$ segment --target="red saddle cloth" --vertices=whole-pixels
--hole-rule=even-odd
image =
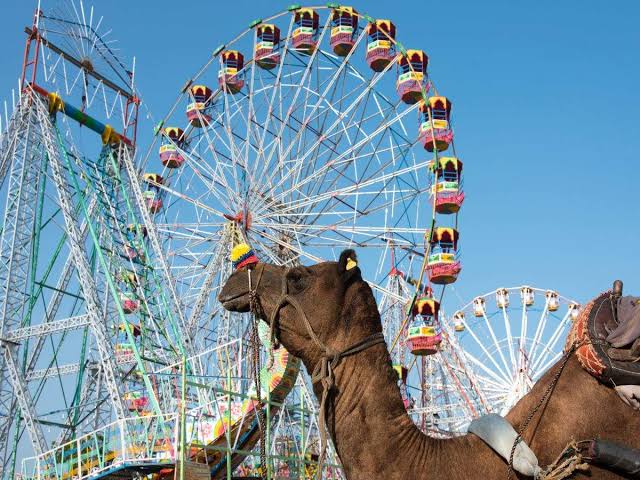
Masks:
[[[611,292],[607,291],[589,302],[583,309],[573,324],[568,336],[565,348],[565,352],[575,347],[575,353],[582,367],[601,382],[612,386],[627,385],[640,385],[640,362],[625,362],[612,359],[607,353],[611,346],[607,341],[607,337],[619,327],[615,312],[616,299],[612,298]]]

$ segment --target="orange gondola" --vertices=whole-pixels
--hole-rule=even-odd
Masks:
[[[179,168],[184,162],[184,157],[180,151],[184,144],[184,131],[177,127],[167,127],[162,130],[161,143],[159,151],[162,165],[168,168]]]
[[[435,204],[435,209],[438,214],[450,214],[457,213],[460,209],[464,200],[464,193],[462,189],[462,174],[463,164],[457,157],[440,157],[437,162],[433,161],[429,163],[430,170],[434,178],[430,192],[431,199]]]
[[[381,72],[392,62],[395,57],[395,47],[394,43],[396,32],[396,26],[389,20],[377,20],[367,25],[367,31],[368,39],[366,56],[366,60],[370,68],[376,72]]]
[[[352,7],[342,6],[334,9],[332,13],[331,22],[331,29],[330,44],[335,54],[342,57],[347,56],[352,49],[355,43],[355,35],[358,25],[358,14]]]
[[[243,54],[235,50],[226,50],[221,53],[221,68],[218,73],[218,82],[221,89],[227,93],[236,94],[244,87],[244,80],[242,71],[244,67],[244,59]]]
[[[424,295],[417,298],[413,303],[412,315],[414,319],[414,323],[409,327],[406,339],[407,345],[412,354],[421,356],[428,355],[433,355],[439,351],[439,347],[442,341],[442,336],[437,327],[440,304],[430,295]]]
[[[455,228],[437,227],[434,231],[431,240],[431,250],[427,262],[427,272],[430,281],[435,284],[449,284],[455,282],[461,269],[461,264],[457,257],[458,240],[459,236],[458,232]]]
[[[445,97],[439,96],[429,97],[427,102],[422,101],[419,108],[421,120],[419,128],[419,138],[425,149],[431,153],[434,149],[434,145],[438,152],[447,150],[453,139],[453,132],[450,127],[451,102]]]
[[[161,175],[154,173],[144,173],[143,178],[144,182],[148,184],[147,190],[143,194],[146,206],[150,213],[154,214],[159,212],[163,208],[163,203],[160,194],[160,187],[165,182]]]
[[[291,36],[291,43],[294,50],[307,55],[311,54],[316,50],[318,39],[319,17],[313,8],[298,8],[294,14],[294,29]]]
[[[125,314],[130,314],[134,313],[138,310],[139,306],[139,301],[134,293],[130,292],[121,292],[120,295],[120,300],[123,310]]]
[[[397,62],[398,66],[397,91],[402,101],[408,104],[414,104],[423,99],[429,91],[429,85],[427,76],[428,58],[425,52],[418,50],[407,50],[403,55],[399,56]]]
[[[257,27],[256,34],[256,42],[254,54],[254,60],[259,67],[269,70],[274,68],[280,61],[279,45],[280,41],[280,31],[278,27],[272,24],[261,24]]]
[[[192,100],[187,107],[187,117],[190,124],[194,127],[199,128],[208,125],[212,118],[206,112],[211,102],[212,96],[212,92],[209,87],[202,85],[193,85],[190,89],[190,93]]]

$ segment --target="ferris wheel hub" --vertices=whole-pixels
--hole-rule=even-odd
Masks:
[[[252,218],[252,214],[248,211],[240,211],[234,215],[228,214],[223,214],[224,218],[232,222],[241,227],[245,230],[249,230],[251,226]]]

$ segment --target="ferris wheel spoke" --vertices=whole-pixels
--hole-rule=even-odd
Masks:
[[[342,113],[325,131],[325,136],[330,135],[333,130],[338,126],[345,116],[349,114],[351,110],[354,110],[367,95],[390,68],[392,64],[389,64],[385,70],[381,74],[376,76],[370,81],[368,85],[363,86],[363,91]],[[330,83],[319,97],[311,113],[312,115],[319,106],[323,103],[329,88],[333,83]],[[311,146],[310,150],[313,151],[318,148],[321,141],[321,138],[315,144]],[[333,79],[336,78],[340,75],[340,70],[335,72]],[[306,158],[306,156],[298,161],[301,165]],[[290,151],[285,151],[284,156],[288,155]],[[341,65],[346,65],[348,61],[346,61]],[[362,34],[358,40],[359,42],[362,37]],[[292,142],[293,145],[296,142]]]
[[[552,355],[547,356],[550,357],[548,361],[542,365],[539,369],[535,370],[531,370],[531,377],[533,381],[537,381],[544,372],[545,372],[553,365],[562,357],[562,350]]]
[[[338,169],[334,169],[325,171],[319,181],[309,186],[314,187],[319,192],[319,185],[327,184],[327,189],[333,189],[339,180],[343,178],[347,178],[347,169],[352,167],[354,176],[348,180],[352,183],[358,185],[367,180],[375,177],[376,171],[372,171],[368,176],[365,176],[368,169],[381,154],[388,153],[393,157],[396,149],[405,150],[402,146],[398,145],[395,147],[392,146],[384,148],[380,148],[380,143],[386,138],[382,135],[378,137],[378,144],[371,145],[371,150],[352,156],[350,161],[344,163],[342,167]],[[362,172],[358,172],[358,167],[359,163],[365,163]],[[335,172],[335,175],[331,181],[327,178],[327,174]],[[388,165],[378,164],[378,171],[383,169]],[[352,144],[351,138],[348,145]],[[399,174],[396,178],[402,178]]]
[[[503,356],[502,359],[503,366],[501,366],[496,362],[493,355],[489,352],[472,327],[471,324],[464,320],[465,330],[471,335],[474,340],[476,345],[481,349],[485,356],[496,369],[496,373],[497,371],[508,384],[510,381],[509,371]],[[486,316],[487,315],[483,315],[493,341],[499,352],[502,352],[499,348],[498,342]],[[504,365],[506,370],[502,369]]]
[[[175,186],[171,191],[164,190],[168,193],[176,192],[179,187],[181,191],[188,191],[197,190],[198,183],[202,184],[205,188],[205,193],[201,193],[199,200],[183,194],[172,196],[173,201],[176,202],[187,199],[196,206],[201,202],[208,201],[209,204],[212,196],[221,206],[229,208],[227,201],[223,195],[224,192],[220,192],[216,185],[221,185],[221,183],[214,180],[210,180],[205,176],[196,168],[191,167],[193,175],[188,179],[188,183],[180,186]],[[232,191],[226,198],[236,200],[238,194]],[[225,190],[229,191],[231,187],[227,184],[224,185]]]
[[[393,153],[394,146],[383,149],[374,148],[372,152],[366,152],[361,155],[357,153],[350,156],[347,160],[340,162],[334,162],[334,160],[329,159],[330,162],[336,163],[336,167],[333,166],[329,169],[324,169],[323,171],[314,173],[314,178],[320,174],[318,181],[311,185],[310,187],[327,184],[329,188],[333,188],[338,180],[342,179],[346,179],[353,184],[359,185],[367,178],[355,178],[351,179],[346,176],[346,170],[350,167],[354,167],[360,158],[369,159],[369,165],[374,157],[389,150]],[[293,185],[292,189],[300,191],[302,183],[298,182]],[[345,146],[344,150],[348,151],[355,147],[352,143]],[[330,172],[335,174],[332,181],[328,182],[327,176]],[[384,169],[386,165],[381,165],[378,170]],[[372,172],[369,179],[374,177],[375,172]],[[401,172],[395,175],[399,177],[405,172]],[[379,136],[379,141],[383,138]]]
[[[221,204],[225,205],[228,198],[236,198],[238,194],[226,181],[225,177],[209,167],[201,156],[193,154],[196,152],[183,152],[187,160],[184,165],[193,173],[190,182],[195,178],[199,179],[207,189]],[[219,169],[223,162],[218,158],[216,149],[212,151]],[[184,190],[191,190],[190,185],[184,185]],[[219,192],[217,186],[222,187],[225,192]]]
[[[548,309],[549,302],[546,298],[544,307],[539,319],[538,320],[535,334],[531,344],[530,357],[529,364],[531,365],[535,362],[538,345],[541,341],[541,338],[546,326],[548,318],[550,313]]]
[[[362,99],[365,98],[367,91],[371,90],[376,84],[378,79],[383,76],[379,74],[374,82],[372,82],[366,87],[366,91],[359,95],[349,107],[343,112],[343,116],[349,113],[350,110],[360,105]],[[310,147],[306,149],[308,153],[298,158],[298,164],[303,165],[307,160],[310,154],[317,150],[324,140],[321,136]],[[325,131],[325,136],[329,136],[335,127],[339,125],[342,120],[341,116]],[[283,178],[280,183],[275,186],[279,187],[282,185],[283,180],[287,180],[289,176]]]
[[[467,351],[465,354],[465,358],[469,360],[487,376],[491,378],[480,376],[484,383],[488,383],[497,386],[498,388],[507,389],[510,382],[509,378],[503,375],[499,375],[498,373],[502,374],[504,372],[498,372],[491,370],[486,364],[486,362],[483,362],[476,358],[476,356]]]
[[[294,211],[303,207],[339,196],[358,191],[369,186],[387,182],[391,179],[426,167],[429,162],[425,161],[410,167],[400,169],[395,172],[386,173],[354,185],[349,185],[337,190],[332,191],[315,197],[315,198],[300,202],[298,202],[294,207],[290,206],[284,211]],[[280,194],[277,198],[282,199],[285,194]],[[304,180],[299,184],[308,183],[308,180]],[[294,185],[291,190],[296,190],[298,186]]]
[[[320,49],[315,49],[310,57],[299,84],[304,85],[313,70],[313,67],[319,55]],[[293,112],[298,96],[303,89],[297,89],[285,116],[282,122],[282,125],[278,134],[278,138],[281,138],[284,132],[284,128],[288,125],[290,116]],[[318,43],[321,44],[328,29],[328,26],[330,22],[330,18],[327,18],[319,38]],[[271,156],[276,152],[273,149],[267,158],[263,159],[265,164],[271,164]]]
[[[527,347],[526,343],[528,339],[527,337],[528,329],[528,313],[526,304],[523,300],[522,304],[521,317],[521,328],[519,342],[519,350],[520,356],[518,367],[522,368],[528,363],[529,359],[529,352],[527,352]],[[522,358],[523,355],[526,358]]]
[[[274,82],[274,86],[271,90],[271,95],[266,98],[268,98],[266,108],[266,118],[262,134],[258,146],[258,161],[255,162],[254,173],[254,178],[257,178],[257,170],[265,150],[265,141],[267,133],[270,132],[270,123],[272,119],[272,113],[274,110],[274,103],[278,95],[281,99],[282,93],[281,84],[285,63],[289,54],[289,43],[285,41],[285,43],[278,67],[278,71]],[[291,38],[294,21],[293,15],[291,16],[288,27],[287,38]],[[264,166],[260,176],[262,177],[266,171],[267,166],[269,162],[264,162]],[[282,100],[280,100],[280,105],[282,104]]]
[[[359,196],[358,195],[364,196],[365,192],[352,192],[348,194],[341,192],[335,192],[327,198],[321,199],[322,205],[321,210],[310,210],[305,213],[296,213],[292,215],[299,222],[307,217],[306,225],[314,225],[323,217],[331,218],[335,216],[336,220],[330,228],[332,228],[348,220],[353,211],[357,211],[358,215],[364,217],[373,213],[382,211],[406,200],[415,201],[415,192],[411,191],[405,192],[398,192],[404,194],[393,197],[386,202],[381,202],[374,206],[371,206],[374,200],[380,196],[380,191],[370,192],[372,199],[367,205],[365,210],[357,209],[339,197]],[[285,205],[281,205],[280,211],[263,215],[262,218],[293,218],[287,211],[294,210]],[[385,225],[384,229],[394,229],[404,219],[400,218],[391,226]],[[340,207],[347,207],[347,210],[336,210]],[[405,231],[412,231],[415,229],[405,229]],[[425,229],[418,229],[423,232]],[[408,206],[405,202],[403,206]],[[309,203],[310,206],[314,205]]]
[[[368,136],[347,149],[337,157],[318,169],[315,174],[322,173],[342,163],[347,163],[350,161],[349,156],[352,152],[366,145],[371,139],[373,137],[378,134],[387,127],[385,123]],[[281,200],[294,191],[298,190],[312,181],[314,177],[307,177],[294,185],[287,190],[279,194],[274,198]],[[392,119],[392,122],[400,119],[407,115],[413,109],[408,109],[398,114]],[[282,178],[288,178],[287,174]],[[282,184],[282,180],[278,183]],[[428,162],[424,162],[425,165]]]
[[[550,338],[547,343],[548,347],[546,350],[548,356],[548,352],[553,350],[557,344],[560,338],[562,333],[566,327],[570,318],[570,311],[568,310],[553,332]],[[533,365],[532,370],[537,369],[546,356],[540,353],[536,359]]]
[[[511,362],[511,369],[512,373],[517,370],[518,367],[513,350],[513,338],[511,332],[511,327],[510,320],[507,314],[505,305],[500,308],[504,323],[506,335],[506,343],[509,355]],[[501,357],[503,352],[499,349]],[[499,348],[498,344],[495,345]]]

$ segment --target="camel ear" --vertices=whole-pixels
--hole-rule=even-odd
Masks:
[[[348,249],[342,252],[339,259],[338,266],[338,271],[340,275],[344,281],[349,281],[353,279],[360,278],[361,272],[358,266],[357,256],[354,250]]]

